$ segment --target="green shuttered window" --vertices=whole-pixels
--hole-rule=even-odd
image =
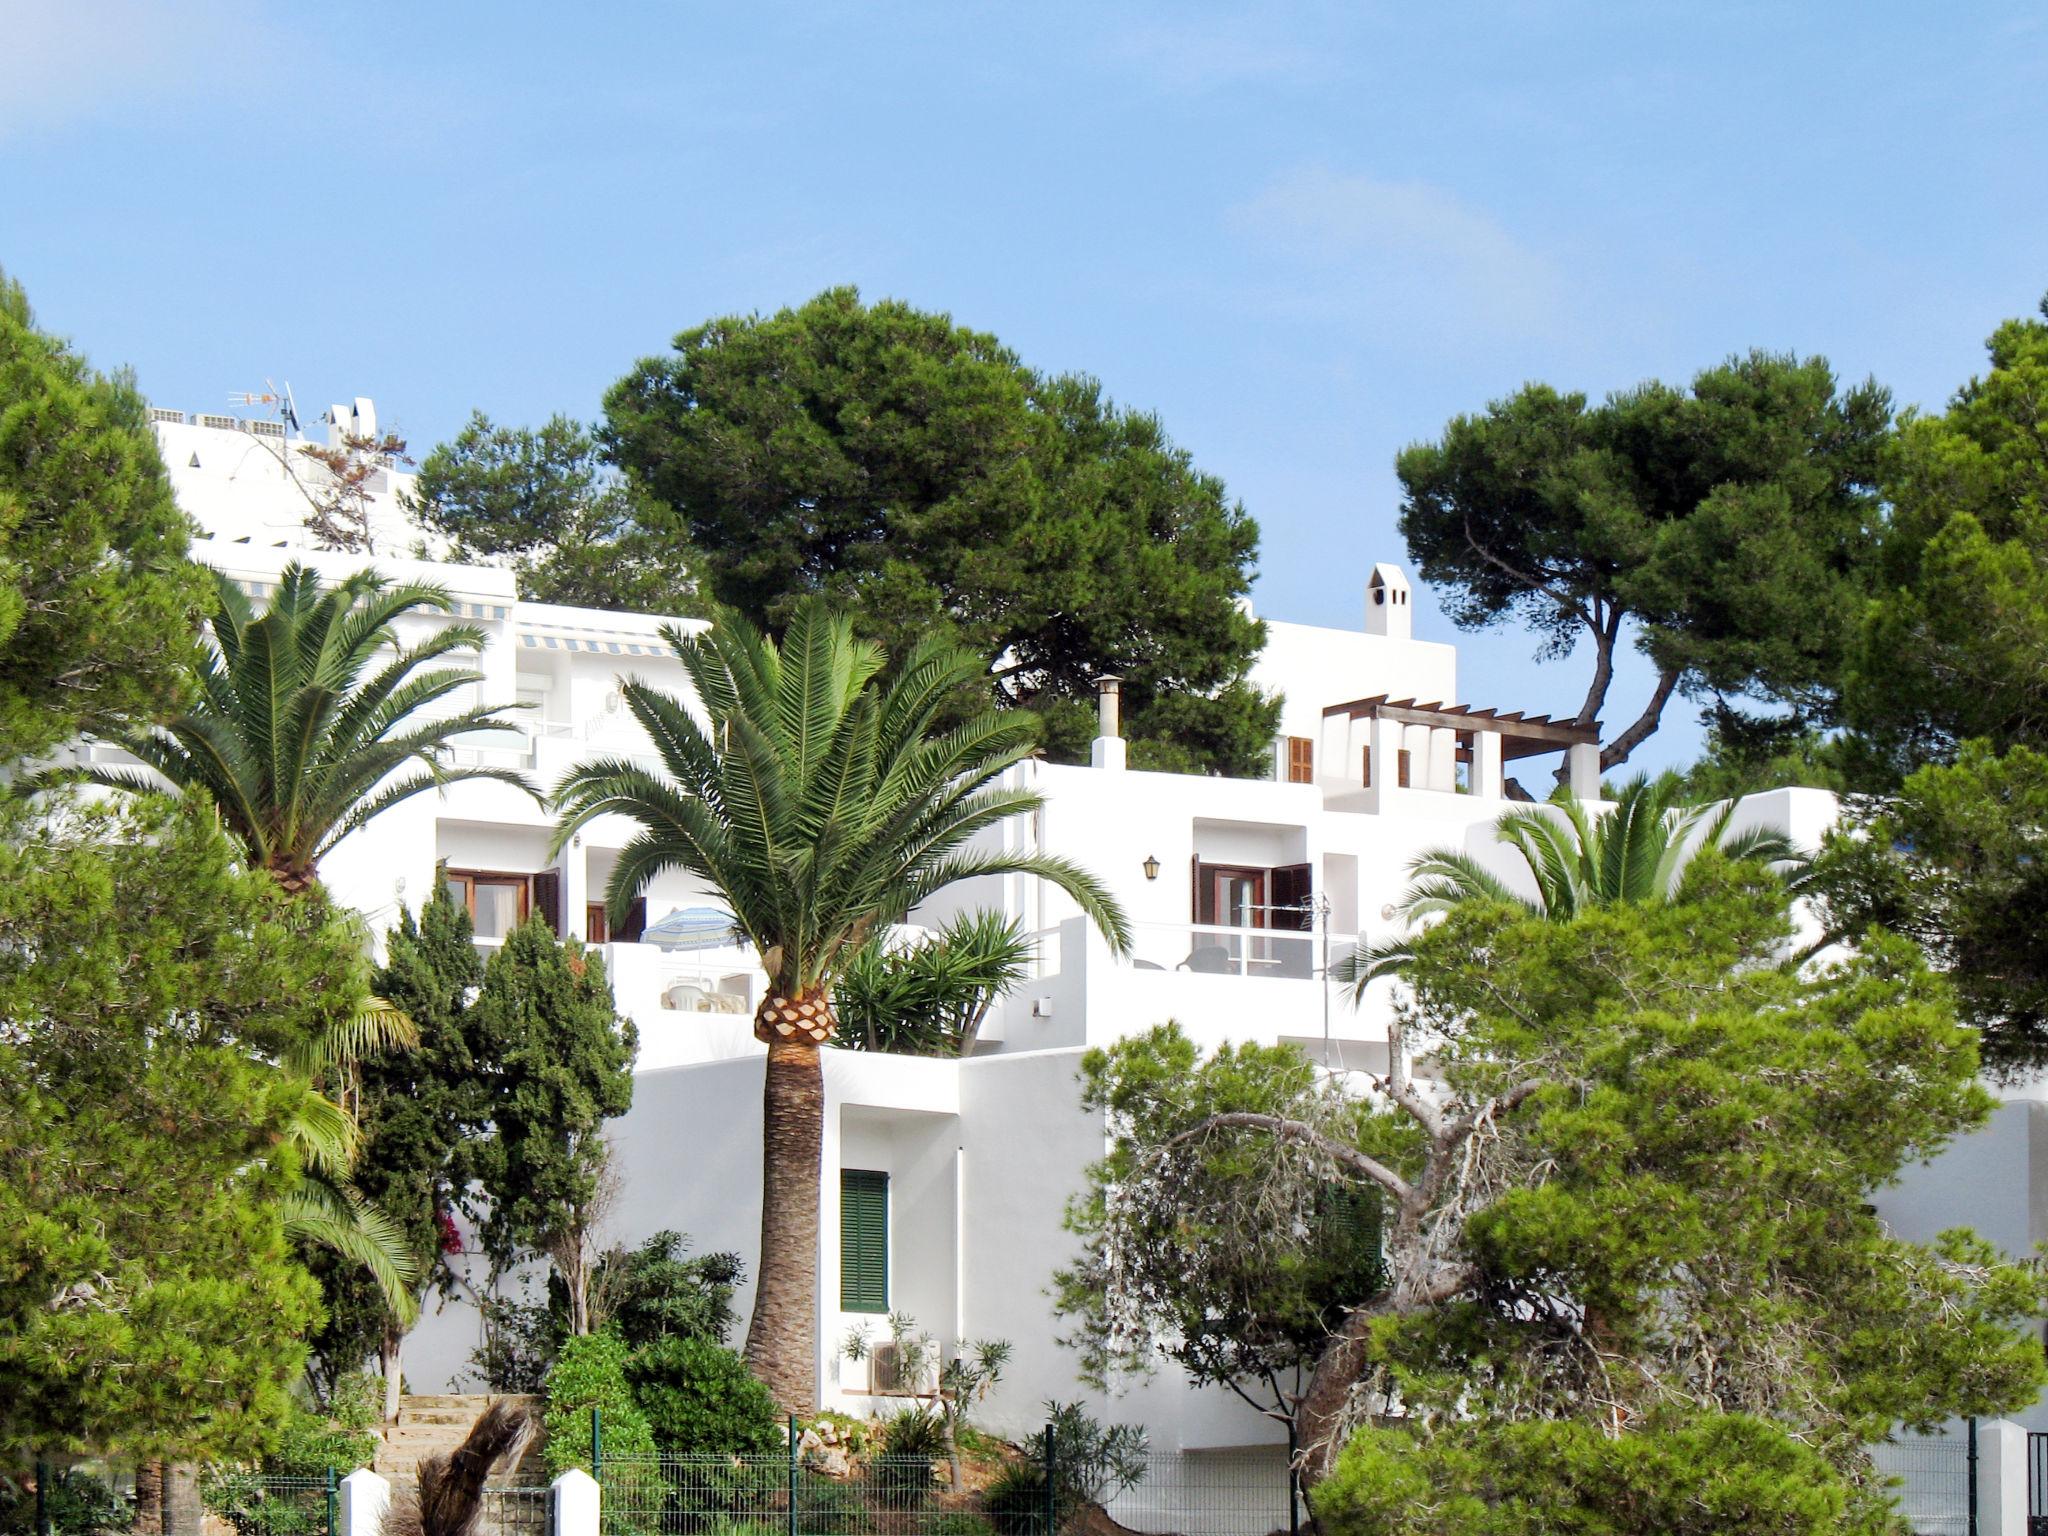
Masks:
[[[888,1312],[888,1174],[879,1171],[847,1169],[841,1171],[841,1311],[883,1313]]]

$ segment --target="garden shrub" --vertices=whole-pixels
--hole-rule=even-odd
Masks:
[[[1706,1413],[1668,1419],[1610,1438],[1598,1424],[1552,1421],[1453,1424],[1426,1435],[1393,1429],[1360,1431],[1311,1497],[1318,1529],[1328,1536],[1636,1536],[1886,1536],[1898,1528],[1884,1493],[1855,1483],[1819,1453],[1774,1424],[1742,1414]]]
[[[703,1337],[671,1334],[633,1352],[625,1365],[626,1379],[655,1444],[665,1453],[720,1456],[769,1453],[786,1448],[784,1422],[767,1388],[754,1377],[738,1353]]]
[[[943,1419],[929,1408],[908,1407],[881,1423],[879,1456],[869,1465],[869,1479],[892,1508],[915,1508],[929,1498],[933,1485],[933,1460],[947,1455]]]
[[[545,1378],[545,1458],[551,1476],[573,1467],[592,1470],[591,1410],[599,1411],[603,1454],[607,1460],[652,1460],[656,1451],[654,1438],[627,1380],[628,1350],[616,1334],[601,1332],[567,1340]]]
[[[96,1536],[129,1531],[133,1517],[132,1507],[98,1479],[73,1469],[54,1476],[44,1490],[46,1512],[53,1536]],[[0,1536],[36,1536],[36,1495],[30,1487],[0,1477]]]
[[[983,1505],[987,1519],[999,1536],[1042,1536],[1047,1499],[1044,1466],[1036,1461],[1020,1461],[1006,1466],[984,1490]],[[1062,1487],[1055,1512],[1057,1526],[1064,1529],[1078,1511],[1079,1501],[1068,1489]]]
[[[806,1536],[862,1536],[873,1527],[867,1506],[857,1489],[847,1484],[806,1471],[801,1474],[797,1487],[798,1529]]]
[[[922,1526],[924,1536],[995,1536],[995,1527],[985,1518],[970,1511],[954,1510],[939,1513]]]

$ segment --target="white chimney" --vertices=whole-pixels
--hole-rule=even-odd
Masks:
[[[1380,563],[1373,567],[1366,589],[1365,633],[1404,639],[1411,638],[1412,618],[1409,583],[1404,573],[1395,565]]]
[[[1120,690],[1122,678],[1115,676],[1098,677],[1098,734],[1091,746],[1091,767],[1120,771],[1126,768],[1127,746],[1120,734]]]

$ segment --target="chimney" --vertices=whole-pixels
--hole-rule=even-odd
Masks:
[[[1397,565],[1382,563],[1374,565],[1366,590],[1365,631],[1369,634],[1405,639],[1411,636],[1410,586],[1405,575]]]
[[[1120,771],[1126,767],[1127,746],[1120,734],[1120,701],[1121,677],[1107,675],[1098,678],[1098,734],[1091,746],[1091,767]]]

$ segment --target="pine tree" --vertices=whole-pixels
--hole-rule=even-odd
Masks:
[[[589,1332],[588,1293],[596,1227],[609,1186],[605,1122],[630,1108],[637,1030],[616,1013],[600,958],[572,941],[560,941],[537,915],[515,929],[489,963],[473,1010],[470,1037],[484,1067],[489,1131],[474,1147],[474,1168],[483,1199],[480,1230],[486,1252],[501,1271],[534,1251],[546,1255],[567,1291],[572,1335]]]
[[[387,962],[376,978],[376,991],[413,1020],[419,1039],[416,1049],[372,1055],[358,1065],[356,1111],[363,1138],[354,1171],[354,1181],[399,1227],[423,1289],[450,1283],[444,1255],[454,1214],[461,1208],[469,1171],[470,1142],[484,1123],[486,1090],[479,1074],[483,1061],[473,1048],[471,1003],[485,973],[467,913],[439,886],[417,916],[405,911],[387,939]],[[396,1413],[401,1349],[406,1327],[360,1268],[311,1259],[311,1265],[322,1279],[329,1319],[313,1341],[323,1375],[351,1372],[372,1352],[379,1356],[386,1383],[386,1417]]]

